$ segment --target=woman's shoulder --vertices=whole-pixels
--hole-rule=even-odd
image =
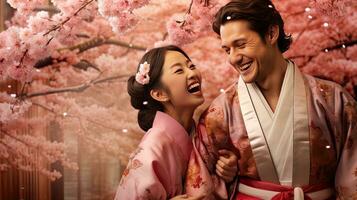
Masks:
[[[173,149],[177,149],[178,147],[171,137],[168,136],[167,133],[168,130],[162,127],[156,127],[154,126],[145,133],[145,135],[141,141],[139,145],[139,149],[140,147],[146,154],[150,154],[155,158],[159,159],[160,155],[166,154],[170,152],[172,152]]]
[[[163,146],[168,143],[170,142],[170,140],[168,136],[167,136],[165,132],[166,132],[165,128],[157,126],[154,126],[148,130],[145,134],[140,143],[139,146],[148,147],[158,147]]]

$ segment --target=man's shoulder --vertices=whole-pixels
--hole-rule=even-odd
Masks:
[[[201,116],[201,119],[203,119],[207,122],[208,121],[219,121],[223,120],[224,116],[228,109],[231,109],[235,101],[237,101],[237,82],[235,82],[230,85],[223,91],[222,91],[220,95],[214,99]]]
[[[328,80],[310,75],[308,74],[303,74],[307,84],[308,84],[310,89],[315,90],[313,89],[320,91],[331,91],[340,90],[344,90],[342,86],[337,83],[330,80]]]
[[[211,105],[219,104],[217,105],[219,105],[228,101],[230,101],[236,97],[237,95],[237,81],[235,81],[235,82],[228,86],[226,89],[222,90],[220,95],[213,100]]]
[[[331,106],[331,109],[334,109],[336,103],[339,102],[347,101],[353,104],[357,104],[355,100],[347,90],[339,84],[332,81],[319,78],[304,74],[305,79],[307,84],[307,88],[310,90],[312,95],[316,98],[323,99],[327,104]],[[336,101],[336,99],[340,99],[342,101]]]

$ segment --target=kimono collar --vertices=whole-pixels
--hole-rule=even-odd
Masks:
[[[163,129],[165,134],[174,142],[178,145],[186,159],[188,160],[191,152],[192,150],[192,142],[190,137],[184,127],[173,118],[169,115],[163,112],[157,111],[156,114],[153,124],[153,128],[158,127]]]

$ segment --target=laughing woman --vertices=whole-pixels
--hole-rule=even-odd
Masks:
[[[196,129],[195,124],[192,118],[194,111],[204,100],[201,90],[201,77],[200,73],[185,52],[175,46],[166,46],[148,51],[141,60],[136,75],[129,78],[128,83],[128,92],[131,98],[131,104],[134,108],[139,110],[138,117],[138,122],[140,127],[147,132],[141,141],[138,147],[131,156],[127,167],[124,172],[120,181],[116,196],[116,200],[147,199],[157,200],[176,199],[187,199],[191,200],[204,198],[212,194],[198,194],[194,197],[190,195],[185,194],[185,182],[189,161],[195,151],[193,151],[194,146],[191,137],[194,133]],[[223,179],[229,181],[223,177],[223,174],[234,176],[237,170],[223,165],[221,172],[218,172]],[[237,157],[231,154],[229,158],[237,163]],[[222,157],[223,162],[229,159]]]

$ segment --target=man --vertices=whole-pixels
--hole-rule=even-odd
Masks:
[[[226,90],[226,92],[215,99],[200,120],[200,133],[196,138],[196,146],[201,145],[199,149],[202,159],[212,175],[217,168],[215,164],[219,156],[218,150],[227,149],[237,152],[239,175],[235,182],[237,187],[233,187],[232,199],[327,199],[331,198],[348,199],[357,199],[357,105],[353,98],[340,86],[335,83],[315,78],[301,73],[292,61],[286,60],[282,54],[288,49],[292,39],[284,33],[284,24],[280,15],[270,0],[235,0],[222,7],[217,13],[213,27],[214,31],[220,36],[222,47],[227,53],[230,63],[240,74],[239,81]]]

